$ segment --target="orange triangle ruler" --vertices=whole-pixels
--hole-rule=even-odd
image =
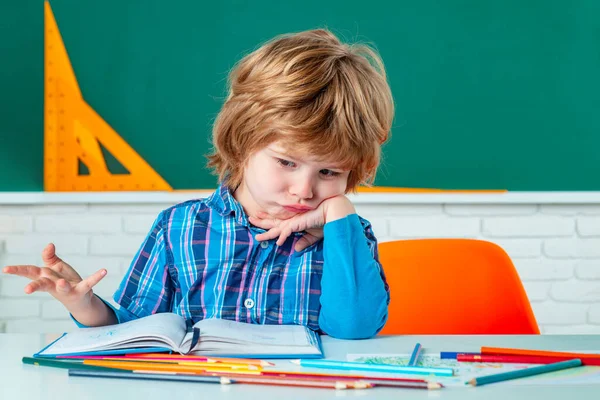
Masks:
[[[45,44],[44,143],[44,190],[53,192],[68,191],[172,191],[171,186],[106,123],[84,100],[80,90],[49,2],[45,1]],[[113,174],[108,169],[100,145],[113,155],[129,172],[129,174]],[[79,162],[87,167],[89,174],[79,174]]]

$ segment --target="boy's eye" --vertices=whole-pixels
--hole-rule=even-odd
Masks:
[[[277,161],[279,164],[285,167],[295,167],[296,164],[294,162],[287,160],[278,158]]]
[[[327,169],[323,169],[319,172],[324,176],[329,177],[335,177],[340,175],[342,173],[334,171]]]

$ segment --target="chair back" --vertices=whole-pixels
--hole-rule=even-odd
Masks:
[[[466,239],[415,239],[380,243],[378,248],[380,257],[391,292],[388,321],[380,334],[540,334],[538,326],[525,291],[513,263],[505,251],[496,244],[482,240]]]

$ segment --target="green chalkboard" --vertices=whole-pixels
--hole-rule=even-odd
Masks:
[[[421,187],[456,189],[483,189],[589,191],[600,189],[600,1],[531,0],[379,1],[348,0],[254,1],[52,0],[51,3],[84,98],[143,158],[176,189],[200,189],[216,187],[216,179],[204,168],[212,122],[224,100],[227,72],[239,58],[276,34],[327,26],[345,40],[375,43],[386,64],[397,108],[391,141],[384,147],[384,161],[375,184],[382,186]],[[0,191],[43,190],[43,4],[42,0],[1,0],[0,5],[0,30],[2,57],[0,65],[1,111]]]

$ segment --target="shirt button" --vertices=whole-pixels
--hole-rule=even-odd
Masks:
[[[255,303],[254,304],[254,300],[247,298],[244,302],[244,306],[249,309],[253,308]]]
[[[264,241],[260,243],[261,248],[266,249],[269,245],[267,241]]]

